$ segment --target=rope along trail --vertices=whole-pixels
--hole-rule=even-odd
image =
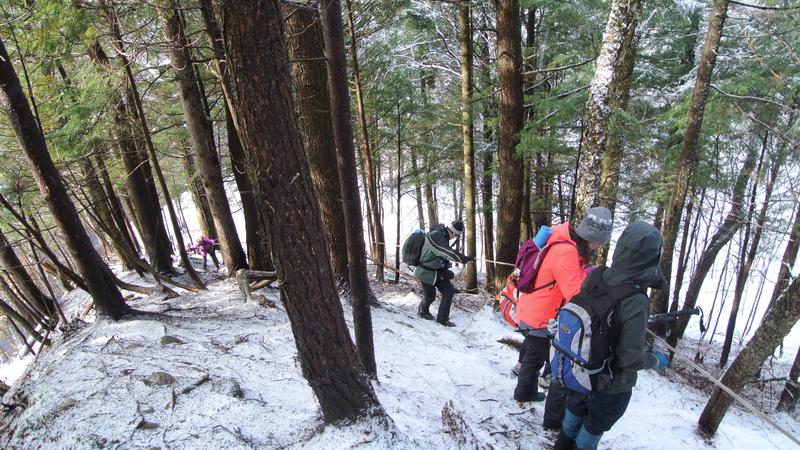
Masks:
[[[782,427],[739,395],[729,388],[707,371],[695,363],[689,358],[678,353],[676,348],[673,347],[649,330],[646,330],[649,334],[667,348],[672,351],[674,355],[679,357],[728,394],[756,416],[761,418],[792,440],[795,443],[800,446],[800,440]]]

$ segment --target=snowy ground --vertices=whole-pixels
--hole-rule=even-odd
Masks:
[[[373,286],[384,307],[372,310],[379,379],[374,388],[397,429],[391,434],[369,423],[323,428],[315,398],[301,374],[291,330],[276,289],[265,289],[258,292],[277,303],[277,309],[244,302],[233,280],[219,280],[206,292],[173,298],[136,298],[130,302],[135,308],[160,314],[121,322],[88,323],[67,336],[56,336],[56,344],[39,355],[3,400],[5,412],[0,433],[0,448],[248,449],[253,448],[508,448],[545,449],[555,436],[541,430],[542,403],[521,405],[511,398],[516,380],[508,374],[516,361],[516,350],[497,341],[505,337],[520,339],[487,304],[488,296],[457,294],[451,318],[459,326],[447,329],[414,316],[420,293],[413,285]],[[726,417],[715,440],[706,441],[693,431],[708,394],[689,386],[672,370],[664,374],[642,373],[626,416],[601,441],[601,449],[735,448],[750,449],[794,448],[792,443],[761,420],[736,408]],[[449,401],[475,437],[470,444],[459,443],[443,424],[441,411]],[[770,415],[787,429],[800,432],[799,422],[783,413]],[[80,311],[87,296],[71,295],[67,303],[72,317]],[[350,310],[345,303],[345,317],[351,322]]]

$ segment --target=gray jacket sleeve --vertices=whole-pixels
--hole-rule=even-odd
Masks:
[[[451,248],[447,239],[442,232],[438,231],[430,232],[426,237],[427,241],[430,246],[430,249],[435,255],[457,263],[464,263],[466,260],[466,256]]]
[[[614,379],[610,388],[610,392],[623,392],[631,389],[636,383],[638,370],[651,369],[657,367],[657,360],[651,352],[645,351],[644,346],[645,336],[649,311],[649,300],[645,294],[636,294],[621,301],[616,309],[617,316],[616,321],[619,332],[614,358]]]

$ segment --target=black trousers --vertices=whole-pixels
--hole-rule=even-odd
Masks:
[[[591,434],[598,435],[610,430],[615,423],[623,416],[629,404],[632,395],[632,391],[613,394],[590,393],[585,395],[571,390],[567,390],[567,408],[573,414],[582,418],[583,427]]]
[[[424,296],[419,308],[419,312],[428,312],[431,304],[435,301],[437,288],[441,295],[441,299],[436,319],[437,322],[443,323],[449,320],[449,316],[453,297],[456,291],[452,283],[449,280],[439,277],[435,285],[430,285],[425,283],[421,283],[422,285]]]
[[[560,428],[563,421],[568,391],[556,378],[552,378],[550,384],[546,398],[543,419],[543,426],[551,429]]]
[[[519,354],[522,355],[520,372],[518,376],[517,385],[514,392],[514,398],[519,402],[531,401],[538,392],[538,379],[540,370],[549,356],[550,343],[546,337],[526,336]]]

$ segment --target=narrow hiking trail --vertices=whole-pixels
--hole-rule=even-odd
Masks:
[[[5,413],[0,443],[3,448],[249,449],[274,448],[495,448],[547,449],[554,436],[540,428],[544,403],[519,404],[510,396],[517,380],[509,375],[518,354],[500,339],[522,340],[488,305],[489,295],[456,294],[451,320],[458,326],[449,328],[415,317],[420,293],[408,284],[373,286],[382,306],[372,311],[379,380],[373,386],[394,423],[390,432],[368,422],[323,429],[315,399],[301,372],[287,315],[282,309],[278,289],[266,288],[256,292],[275,304],[244,303],[235,280],[209,279],[209,291],[166,299],[161,297],[135,298],[130,304],[139,310],[154,313],[118,322],[91,323],[92,315],[38,357],[4,400],[6,404],[20,404]],[[725,420],[719,436],[708,444],[694,433],[694,424],[706,398],[703,393],[684,384],[683,379],[668,371],[665,375],[643,372],[626,416],[604,438],[603,448],[623,449],[726,448],[786,448],[787,441],[748,414],[736,410]],[[75,317],[89,299],[75,293],[66,299],[68,317]],[[787,428],[798,428],[797,422],[783,415]],[[346,321],[352,326],[349,306],[343,301]]]

